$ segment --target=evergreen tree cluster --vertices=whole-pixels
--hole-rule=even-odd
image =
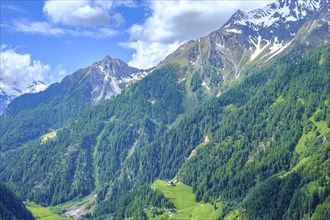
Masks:
[[[201,80],[198,72],[194,73],[188,83],[180,83],[179,79],[189,74],[187,70],[175,65],[167,65],[155,70],[147,77],[129,87],[119,95],[90,108],[83,104],[86,92],[56,97],[45,103],[33,101],[38,108],[30,109],[18,100],[15,104],[24,108],[21,112],[11,111],[1,118],[0,165],[0,180],[6,183],[20,198],[32,200],[43,205],[54,205],[93,194],[97,194],[97,203],[92,217],[100,219],[110,216],[115,219],[133,218],[142,219],[146,218],[145,210],[150,209],[159,214],[174,205],[160,192],[149,187],[157,179],[177,179],[192,187],[198,202],[222,202],[223,216],[238,208],[242,216],[251,219],[300,219],[307,216],[313,219],[325,219],[329,216],[330,132],[330,47],[316,50],[310,54],[304,53],[304,48],[298,47],[287,55],[250,72],[248,77],[230,88],[220,96],[209,99],[193,110],[187,108],[191,90],[196,96],[201,89]],[[50,128],[55,129],[56,135],[45,141],[42,136],[48,133]],[[63,97],[69,101],[62,103]],[[26,126],[32,126],[28,131]]]
[[[20,219],[29,220],[34,220],[34,218],[31,213],[27,210],[22,202],[2,183],[0,181],[0,219],[7,220],[22,220]]]

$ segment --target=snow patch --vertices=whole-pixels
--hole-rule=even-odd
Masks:
[[[226,32],[230,33],[234,33],[241,34],[242,32],[242,30],[232,29],[225,29]]]
[[[215,45],[221,48],[224,48],[224,46],[218,43],[214,43],[217,44]]]
[[[207,89],[207,90],[211,90],[210,89],[208,85],[204,80],[201,85]]]
[[[181,83],[187,80],[185,79],[187,78],[179,78],[177,82],[177,83]]]
[[[292,42],[293,40],[290,41],[290,42],[283,46],[278,50],[270,57],[264,62],[267,62],[277,55],[284,51]]]
[[[244,12],[240,11],[240,15],[244,15],[245,16],[240,16],[236,18],[233,23],[239,25],[244,25],[248,26],[254,30],[257,31],[264,27],[269,27],[273,25],[276,25],[279,20],[284,19],[284,21],[296,21],[300,19],[304,19],[307,15],[307,13],[311,13],[317,11],[321,6],[321,1],[310,1],[304,0],[299,2],[290,1],[289,0],[290,4],[295,4],[295,7],[290,10],[289,6],[280,7],[279,2],[273,3],[261,9],[253,10],[249,12]]]
[[[297,21],[298,19],[294,17],[292,15],[286,18],[286,22],[291,21]]]
[[[271,41],[263,40],[265,41],[266,41],[266,45],[263,47],[261,47],[262,40],[261,36],[258,36],[257,41],[257,42],[256,44],[252,38],[250,38],[251,41],[255,47],[256,48],[254,52],[251,56],[250,61],[252,61],[263,52],[263,50],[269,46],[270,42]]]
[[[281,43],[279,42],[277,37],[275,37],[274,42],[274,43],[270,48],[269,47],[270,51],[271,54],[276,52],[277,51],[281,48],[282,48],[283,44],[283,40]]]

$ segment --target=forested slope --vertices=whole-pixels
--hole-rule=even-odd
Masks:
[[[0,147],[1,151],[5,151],[9,149],[13,149],[21,146],[29,141],[39,137],[43,134],[47,133],[53,129],[57,129],[78,115],[82,111],[91,105],[90,100],[90,87],[86,81],[85,76],[87,69],[81,69],[63,79],[61,83],[56,83],[50,86],[47,90],[34,94],[26,94],[19,97],[12,101],[8,107],[5,114],[1,116],[0,131]]]
[[[7,220],[22,220],[20,219],[29,220],[33,220],[34,218],[31,213],[27,210],[22,202],[7,188],[4,184],[0,182],[0,219]]]
[[[250,219],[276,219],[284,215],[288,218],[298,219],[306,215],[310,216],[327,213],[326,209],[329,199],[329,138],[330,116],[329,112],[330,76],[330,47],[305,55],[299,47],[284,57],[256,71],[253,75],[218,98],[214,98],[184,118],[181,122],[167,130],[162,136],[143,148],[138,149],[137,153],[132,155],[127,162],[125,176],[116,183],[115,192],[111,191],[110,197],[105,196],[106,201],[101,203],[97,211],[101,213],[119,211],[108,208],[114,206],[127,189],[120,187],[130,182],[133,187],[146,182],[151,182],[158,178],[176,178],[193,187],[197,201],[207,202],[222,201],[224,210],[223,217],[236,207],[246,211],[240,213]],[[100,202],[104,197],[100,196]]]
[[[130,157],[136,149],[153,140],[157,135],[162,133],[167,126],[174,121],[179,114],[185,111],[183,104],[184,95],[182,91],[183,85],[176,83],[180,73],[176,66],[169,66],[154,72],[153,75],[144,79],[139,83],[132,86],[121,95],[92,108],[82,114],[70,124],[58,130],[52,138],[46,138],[42,137],[29,142],[19,149],[3,151],[2,155],[4,159],[0,162],[1,180],[10,183],[11,187],[21,196],[38,202],[42,204],[58,204],[76,197],[85,196],[95,190],[106,185],[114,179],[119,177],[122,163]]]
[[[182,83],[178,80],[187,74],[186,70],[174,65],[169,65],[155,71],[149,76],[134,84],[117,97],[85,111],[74,120],[51,135],[42,137],[29,142],[18,149],[2,151],[0,167],[0,178],[7,183],[21,198],[33,200],[41,204],[53,205],[92,194],[97,194],[97,202],[93,217],[101,219],[108,215],[119,219],[135,216],[146,217],[143,208],[147,205],[167,208],[174,206],[160,192],[152,190],[150,186],[157,178],[170,179],[174,178],[192,186],[198,202],[221,202],[223,211],[222,218],[234,210],[249,219],[276,219],[281,217],[297,219],[306,216],[327,216],[329,203],[329,136],[330,116],[329,112],[330,76],[330,47],[317,49],[311,54],[302,47],[298,47],[285,56],[267,64],[251,73],[251,76],[242,81],[217,98],[213,98],[189,113],[186,103],[192,99],[186,91],[191,89],[189,82]]]

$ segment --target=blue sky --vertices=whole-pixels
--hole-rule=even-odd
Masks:
[[[23,79],[27,80],[31,78],[49,83],[61,80],[65,76],[80,68],[86,67],[108,55],[119,58],[135,67],[146,69],[155,65],[184,42],[204,36],[222,26],[236,10],[241,9],[247,11],[264,6],[272,1],[177,1],[136,1],[132,0],[118,1],[93,0],[19,1],[13,1],[1,0],[1,81],[10,81]]]

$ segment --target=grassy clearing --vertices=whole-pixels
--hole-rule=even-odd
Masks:
[[[91,193],[91,194],[83,198],[80,198],[69,201],[55,206],[51,207],[51,210],[54,212],[59,212],[65,210],[67,210],[75,206],[77,207],[78,206],[90,207],[90,206],[94,205],[95,199],[95,193]]]
[[[287,176],[293,172],[297,171],[308,164],[308,163],[311,158],[312,157],[308,157],[304,158],[297,163],[293,168],[281,176],[281,178],[283,178]]]
[[[52,131],[46,134],[41,137],[41,144],[45,144],[44,143],[49,140],[54,140],[52,139],[56,138],[57,133],[56,129],[55,131]]]
[[[195,196],[192,191],[192,187],[186,185],[180,182],[175,185],[177,186],[168,186],[166,182],[161,180],[158,180],[151,186],[155,189],[161,190],[164,193],[165,197],[169,198],[173,203],[175,207],[176,213],[169,215],[169,219],[205,219],[203,220],[211,219],[215,219],[220,216],[222,212],[221,203],[216,203],[216,210],[213,204],[208,203],[204,204],[198,203],[195,200]],[[158,215],[155,219],[161,218]]]
[[[28,202],[26,203],[26,207],[31,211],[34,217],[38,220],[71,220],[75,218],[73,218],[67,217],[56,214],[57,213],[61,213],[64,211],[69,211],[81,209],[82,209],[82,211],[88,210],[86,211],[93,211],[95,203],[95,197],[96,199],[94,192],[86,197],[73,200],[69,201],[65,203],[54,206],[43,207],[33,202]]]
[[[306,146],[306,142],[317,137],[317,132],[319,133],[318,135],[324,135],[330,132],[330,128],[327,127],[327,123],[324,121],[315,121],[315,115],[319,113],[320,109],[316,109],[318,110],[308,119],[318,128],[314,131],[311,131],[306,134],[303,134],[300,139],[297,145],[296,146],[295,151],[301,155],[308,151],[308,147]],[[325,104],[327,104],[326,102]]]
[[[307,140],[310,140],[315,138],[316,136],[315,132],[311,131],[306,134],[303,134],[299,140],[298,144],[296,145],[295,150],[297,153],[301,155],[305,153],[306,152],[308,152],[308,149],[306,145]]]
[[[70,218],[62,216],[61,216],[53,212],[50,207],[43,207],[33,202],[27,202],[26,206],[28,210],[30,210],[34,217],[38,220],[71,220],[74,218]]]
[[[279,105],[287,103],[286,102],[286,100],[281,96],[280,95],[271,106],[271,107],[275,107]]]
[[[225,216],[224,220],[243,220],[244,218],[241,211],[238,209],[237,209],[233,211],[232,212]]]

